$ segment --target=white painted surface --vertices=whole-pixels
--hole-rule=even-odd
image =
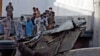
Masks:
[[[59,0],[56,0],[55,4],[54,5],[61,8],[69,10],[75,12],[80,13],[84,15],[91,15],[91,12],[95,11],[93,9],[93,0],[61,0],[63,1]],[[74,15],[75,15],[75,14],[71,14]],[[70,13],[69,14],[70,16]],[[76,14],[76,15],[77,15],[78,14]]]

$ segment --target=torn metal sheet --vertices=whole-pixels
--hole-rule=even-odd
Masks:
[[[47,44],[44,42],[45,43],[42,42],[40,43],[38,43],[35,49],[37,50],[41,49],[48,48]]]
[[[66,35],[67,32],[62,32],[64,33],[60,35],[59,38],[59,42],[55,51],[55,54],[57,54],[57,52],[58,52],[63,40]]]
[[[55,33],[60,32],[65,30],[69,30],[73,28],[74,28],[73,24],[71,20],[70,20],[68,21],[67,21],[63,24],[57,28],[50,30],[46,30],[48,31],[43,32],[43,34]]]
[[[86,20],[74,20],[74,22],[77,27],[84,26],[86,25]]]
[[[37,43],[35,47],[31,48],[34,50],[32,51],[38,52],[44,54],[46,54],[46,56],[66,56],[68,50],[72,49],[73,46],[75,42],[80,35],[83,30],[81,29],[80,31],[80,28],[78,28],[72,31],[71,30],[67,31],[63,31],[56,33],[55,32],[53,36],[53,34],[48,34],[40,36],[40,38],[38,39],[40,39]],[[45,37],[43,36],[47,36],[47,38]],[[50,36],[49,37],[49,35],[50,35]],[[54,38],[53,39],[53,37],[54,37]],[[50,41],[50,42],[49,43],[49,41]],[[33,43],[34,43],[34,42],[33,41]]]
[[[27,43],[38,40],[41,35],[42,34],[38,34],[38,35],[32,38],[31,40],[23,42],[24,44]]]
[[[73,48],[74,45],[78,37],[80,36],[81,32],[79,29],[74,30],[76,31],[69,31],[68,35],[67,33],[63,40],[60,47],[59,52],[62,52],[67,51]]]
[[[58,27],[50,30],[44,31],[43,34],[52,34],[52,33],[57,33],[57,32],[65,31],[65,30],[69,30],[74,28],[74,24],[75,24],[76,27],[79,27],[82,26],[86,24],[86,20],[73,20],[73,22],[72,22],[72,20],[68,20],[64,23]],[[73,24],[73,23],[75,23]]]
[[[49,47],[47,43],[47,41],[46,43],[44,38],[41,38],[39,42],[37,43],[35,48],[34,49],[35,52],[38,52],[44,54],[48,56],[48,53],[50,52],[48,52],[50,48]]]
[[[58,41],[51,43],[49,48],[50,48],[48,52],[49,54],[49,56],[54,56],[55,55],[55,51],[59,43],[59,41]]]

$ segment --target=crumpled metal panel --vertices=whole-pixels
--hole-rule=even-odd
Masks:
[[[78,27],[82,25],[85,25],[86,21],[87,20],[73,20],[73,21],[72,23],[72,20],[69,20],[67,21],[58,27],[51,30],[44,31],[43,34],[50,34],[59,32],[72,29],[74,28],[73,22],[74,23],[76,23],[74,24]]]
[[[63,40],[59,50],[59,52],[69,51],[68,50],[72,49],[77,39],[80,35],[81,31],[78,29],[74,30],[76,31],[69,31],[69,33],[67,33]]]
[[[68,21],[67,21],[63,24],[57,28],[43,32],[43,34],[55,33],[60,32],[66,30],[68,30],[74,28],[73,24],[71,20],[70,20]]]
[[[58,51],[62,40],[65,35],[66,32],[61,32],[60,36],[59,34],[57,38],[59,39],[55,39],[55,41],[49,44],[50,49],[49,54],[50,52],[50,56],[52,56],[56,55]]]
[[[77,20],[79,19],[75,20],[76,19],[73,20],[76,25],[77,26],[86,25],[86,20],[85,19],[83,20]]]

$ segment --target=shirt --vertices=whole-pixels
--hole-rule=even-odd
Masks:
[[[33,34],[33,26],[34,28],[32,21],[30,20],[31,21],[26,21],[26,30],[25,28],[26,32],[26,36],[28,37],[31,37]]]

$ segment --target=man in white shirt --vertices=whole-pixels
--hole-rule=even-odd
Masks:
[[[41,25],[41,17],[36,17],[38,18],[35,18],[34,22],[37,28],[37,34],[40,34],[41,30],[40,31]]]
[[[21,16],[20,20],[17,21],[16,28],[16,39],[20,39],[25,38],[25,33],[24,24],[25,26],[24,18],[25,17]]]
[[[11,26],[11,20],[10,16],[7,16],[7,17],[1,20],[0,21],[2,25],[3,23],[4,29],[4,37],[5,41],[7,39],[9,39]]]

